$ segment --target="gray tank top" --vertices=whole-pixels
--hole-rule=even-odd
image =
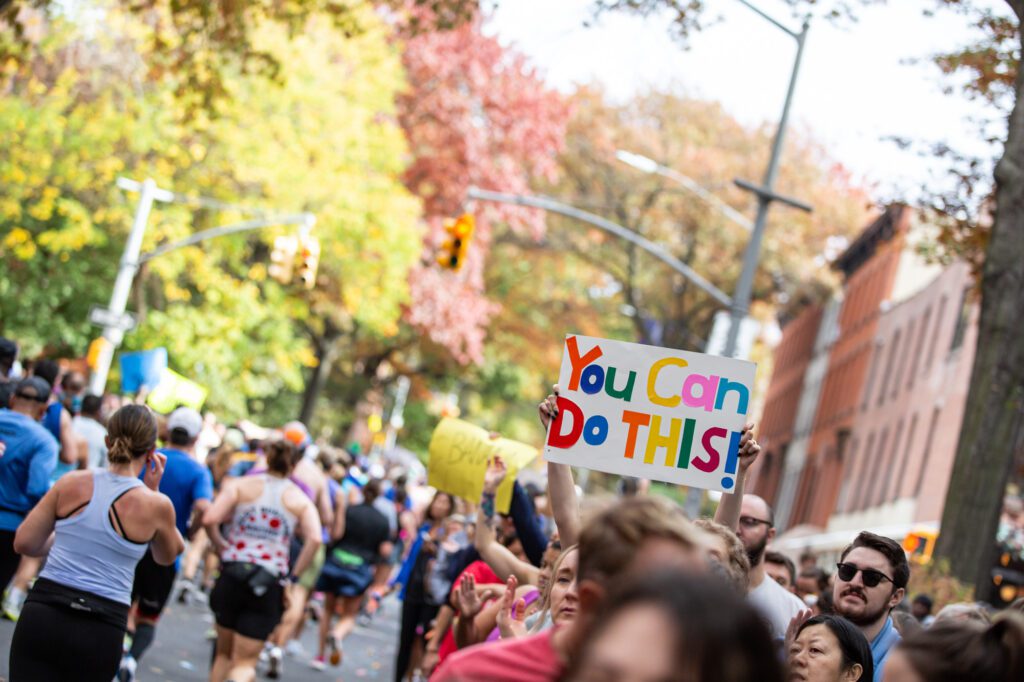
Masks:
[[[111,473],[107,470],[94,470],[93,493],[83,512],[73,517],[56,521],[55,528],[56,537],[40,577],[127,605],[131,604],[131,593],[136,565],[145,553],[149,543],[137,543],[127,540],[115,531],[108,514],[111,504],[125,493],[144,484],[138,478],[121,476]]]

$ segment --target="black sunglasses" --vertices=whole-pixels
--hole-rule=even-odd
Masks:
[[[741,525],[747,528],[753,528],[761,524],[772,527],[772,522],[767,521],[748,516],[742,516],[738,519]]]
[[[863,584],[867,587],[875,587],[884,579],[894,584],[893,579],[881,572],[873,569],[863,569],[852,563],[837,563],[837,574],[840,580],[847,582],[851,581],[859,571],[861,572]]]
[[[35,401],[37,402],[44,403],[48,402],[49,398],[48,396],[43,396],[29,395],[22,393],[15,393],[15,396],[22,399]]]

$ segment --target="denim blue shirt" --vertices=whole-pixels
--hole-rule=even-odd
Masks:
[[[901,636],[895,628],[891,617],[888,617],[883,628],[871,642],[871,649],[874,666],[873,682],[881,682],[883,678],[883,668],[889,654],[893,647],[901,640]]]

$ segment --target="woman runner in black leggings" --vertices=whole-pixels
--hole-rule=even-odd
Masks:
[[[127,405],[112,415],[108,427],[109,468],[69,473],[57,481],[17,530],[14,547],[22,555],[49,558],[28,597],[14,632],[10,654],[10,681],[71,680],[109,682],[117,672],[130,604],[130,595],[136,565],[149,546],[157,562],[168,566],[184,550],[184,542],[176,527],[173,503],[158,491],[166,457],[154,452],[158,428],[154,416],[146,406]]]

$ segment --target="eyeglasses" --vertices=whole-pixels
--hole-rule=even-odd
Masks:
[[[770,528],[773,524],[769,521],[763,520],[748,516],[741,516],[739,519],[739,524],[746,528],[754,528],[759,525],[763,524]]]
[[[44,396],[28,395],[24,393],[15,393],[15,396],[22,399],[29,400],[37,402],[44,403],[48,402],[49,398],[48,396]]]
[[[881,572],[873,569],[863,569],[852,563],[837,563],[837,575],[839,579],[845,582],[851,581],[859,571],[862,575],[862,581],[866,587],[874,587],[878,585],[882,579],[894,584],[893,579]]]

